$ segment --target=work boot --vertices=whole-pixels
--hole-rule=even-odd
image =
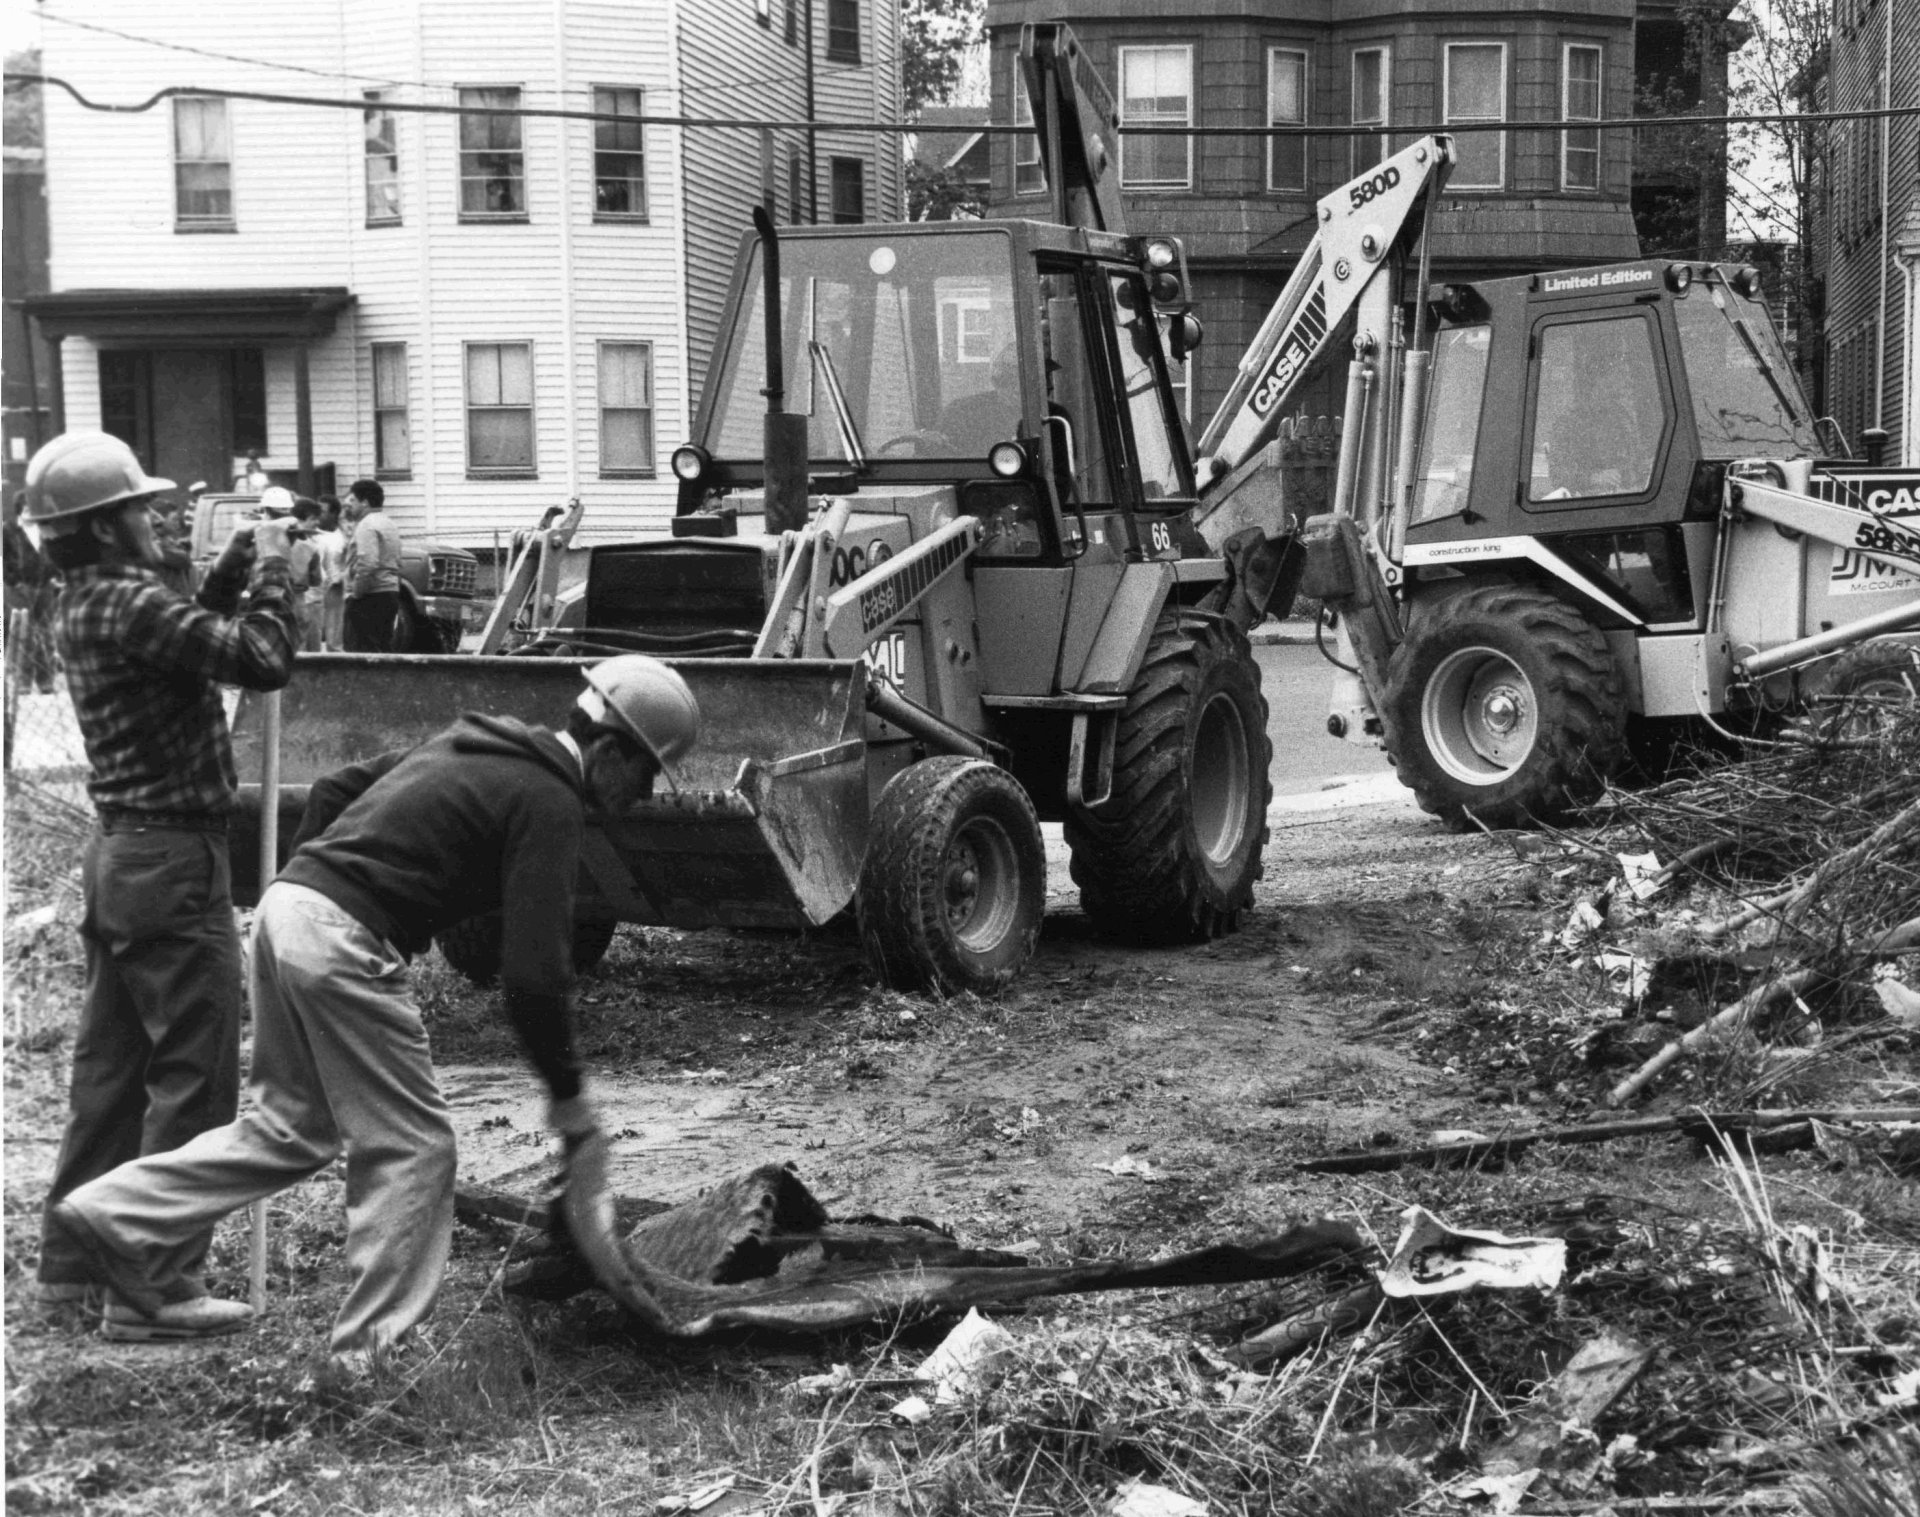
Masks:
[[[70,1201],[62,1200],[49,1209],[46,1227],[56,1232],[75,1252],[79,1253],[98,1279],[104,1282],[125,1305],[151,1317],[166,1303],[135,1259],[116,1250],[111,1243],[97,1232],[92,1224]]]
[[[203,1296],[185,1301],[163,1305],[155,1312],[146,1315],[109,1292],[106,1301],[101,1333],[107,1340],[131,1342],[195,1340],[235,1333],[249,1326],[254,1315],[252,1307],[244,1303]]]

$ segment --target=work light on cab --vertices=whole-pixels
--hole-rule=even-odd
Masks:
[[[687,483],[697,482],[706,472],[711,462],[710,455],[698,445],[688,444],[676,449],[671,456],[671,468],[676,477]]]
[[[1018,477],[1027,471],[1029,460],[1025,447],[1018,441],[1009,440],[996,443],[990,451],[988,457],[989,466],[995,475],[1009,479]]]

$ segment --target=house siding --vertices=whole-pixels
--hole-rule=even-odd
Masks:
[[[1902,291],[1908,280],[1897,259],[1903,219],[1920,185],[1920,117],[1908,114],[1890,118],[1883,139],[1881,121],[1875,117],[1833,124],[1816,165],[1815,274],[1825,282],[1824,371],[1815,401],[1838,420],[1856,450],[1862,430],[1877,424],[1888,432],[1887,460],[1920,456],[1906,430],[1910,413],[1907,323],[1916,317]],[[1852,0],[1836,7],[1828,70],[1815,103],[1831,111],[1920,107],[1920,26],[1910,25],[1912,6],[1889,0]],[[1890,29],[1888,5],[1895,5]]]
[[[647,127],[645,220],[595,220],[593,122],[523,117],[525,221],[460,221],[457,115],[396,113],[401,213],[398,224],[366,224],[363,125],[358,112],[242,101],[231,103],[234,231],[175,232],[170,112],[102,115],[48,92],[55,291],[344,287],[355,297],[330,334],[307,343],[313,458],[344,483],[375,470],[372,345],[406,344],[411,468],[383,480],[402,529],[483,547],[578,494],[587,542],[664,528],[677,494],[667,458],[689,433],[706,355],[717,331],[739,236],[760,193],[759,132]],[[187,77],[217,78],[221,86],[338,96],[389,81],[396,101],[455,104],[460,86],[517,86],[524,105],[590,108],[593,85],[642,88],[648,114],[803,116],[803,54],[772,29],[759,27],[749,0],[418,0],[402,8],[355,0],[301,13],[210,0],[165,19],[167,42],[260,61],[186,71],[181,55],[91,32],[48,28],[48,72],[116,81],[114,98],[134,99]],[[466,461],[465,348],[472,342],[528,342],[533,352],[535,467],[528,477],[474,476]],[[598,354],[605,341],[648,343],[653,356],[653,477],[600,477]],[[858,120],[896,118],[900,110],[897,9],[865,3],[862,66],[821,68],[820,115]],[[297,461],[296,346],[284,342],[266,353],[268,468],[292,469]],[[902,215],[905,192],[897,139],[821,132],[819,158],[857,152],[868,162],[869,215]],[[68,424],[99,423],[98,363],[92,342],[70,337],[63,346]],[[154,12],[133,0],[100,0],[88,16],[101,25],[152,36]],[[796,131],[776,143],[775,197],[785,200],[785,145],[805,143]],[[825,0],[816,7],[815,50],[825,59]],[[270,65],[339,71],[332,81]]]

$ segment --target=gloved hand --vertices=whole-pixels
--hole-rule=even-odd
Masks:
[[[550,1101],[548,1113],[548,1125],[565,1138],[570,1148],[598,1133],[600,1124],[596,1110],[586,1095],[582,1093],[566,1099]]]
[[[288,518],[275,518],[254,522],[252,537],[254,548],[260,558],[279,558],[284,560],[289,558],[293,521]]]
[[[243,575],[251,570],[257,551],[254,536],[254,523],[243,522],[236,525],[220,553],[210,573],[223,576]]]

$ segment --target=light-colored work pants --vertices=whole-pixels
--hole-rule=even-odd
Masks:
[[[433,1074],[422,1018],[409,993],[405,960],[338,905],[304,886],[281,882],[269,887],[255,916],[251,969],[255,1042],[247,1108],[238,1119],[166,1154],[135,1160],[74,1191],[67,1199],[116,1250],[143,1258],[156,1292],[170,1299],[192,1242],[218,1218],[305,1179],[345,1151],[349,1292],[334,1322],[334,1352],[366,1350],[396,1340],[432,1312],[452,1240],[455,1145],[446,1105]]]

